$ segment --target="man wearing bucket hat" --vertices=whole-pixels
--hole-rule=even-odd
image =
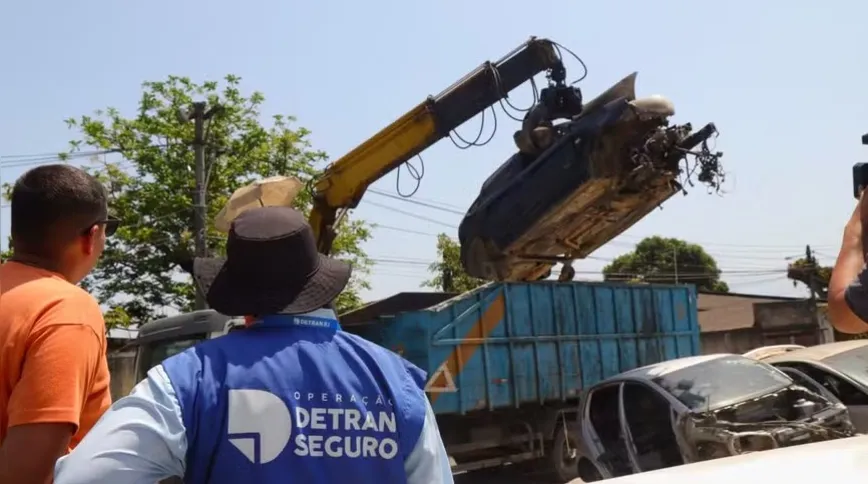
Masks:
[[[350,265],[318,254],[311,228],[300,213],[287,207],[265,207],[245,210],[231,223],[226,260],[200,259],[194,263],[210,307],[229,316],[251,316],[254,321],[247,329],[202,343],[162,362],[126,397],[116,402],[71,455],[57,462],[55,484],[98,482],[150,484],[176,475],[191,483],[291,482],[308,483],[383,483],[436,484],[452,482],[450,467],[429,402],[423,392],[424,372],[391,352],[342,330],[330,304],[350,281]]]

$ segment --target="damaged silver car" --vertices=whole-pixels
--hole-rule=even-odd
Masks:
[[[722,457],[856,435],[844,404],[797,384],[784,373],[764,363],[738,355],[719,354],[684,358],[627,371],[590,388],[582,399],[580,416],[581,440],[579,475],[586,482],[627,475]]]

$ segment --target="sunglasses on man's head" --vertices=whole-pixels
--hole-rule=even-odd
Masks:
[[[83,234],[88,234],[90,230],[93,225],[105,225],[105,232],[106,236],[112,236],[117,230],[120,224],[120,220],[116,218],[112,217],[108,217],[105,219],[97,220],[91,224],[83,230]]]

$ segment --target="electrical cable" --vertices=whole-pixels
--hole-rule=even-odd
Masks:
[[[105,155],[123,153],[122,149],[110,149],[106,150],[81,151],[65,153],[46,154],[24,155],[6,155],[0,156],[0,169],[39,165],[51,163],[64,162],[86,158],[92,158]],[[167,145],[156,144],[150,146],[157,148],[166,148]]]
[[[57,154],[49,156],[36,157],[24,159],[14,159],[11,161],[5,161],[8,157],[4,156],[0,158],[0,169],[32,166],[53,163],[65,162],[104,155],[118,152],[118,150],[104,150],[100,151],[80,152],[66,154]]]
[[[466,140],[454,129],[449,132],[449,138],[456,147],[462,150],[468,149],[472,147],[479,147],[484,146],[491,142],[497,131],[498,122],[496,112],[492,105],[481,112],[481,118],[479,130],[476,139],[471,142]],[[493,127],[489,136],[484,142],[480,142],[485,125],[486,117],[486,112],[490,110],[491,111],[494,127]],[[456,138],[465,144],[463,145],[459,144],[456,140]]]
[[[418,170],[408,159],[408,161],[397,167],[396,180],[396,191],[401,198],[399,199],[408,199],[417,193],[421,185],[422,178],[424,177],[425,169],[424,159],[422,157],[420,153],[417,157],[420,163],[420,167]],[[402,167],[406,168],[411,178],[417,183],[411,193],[405,194],[401,192],[401,183],[400,185],[401,171]]]
[[[438,237],[440,235],[435,233],[429,232],[418,231],[399,227],[375,223],[373,228],[391,230],[405,233],[426,236],[434,237]]]
[[[553,44],[556,48],[558,55],[563,63],[563,56],[560,49],[562,49],[572,56],[575,60],[579,62],[583,70],[583,74],[577,79],[571,82],[570,85],[574,85],[584,80],[587,76],[589,71],[586,64],[578,55],[568,48],[559,43],[552,41]]]
[[[474,140],[468,141],[455,128],[448,133],[448,137],[455,147],[464,150],[474,147],[485,146],[493,140],[498,128],[498,116],[493,104],[480,112],[480,123],[478,132]],[[408,199],[417,193],[420,188],[425,169],[424,160],[419,153],[420,167],[417,169],[409,160],[397,168],[396,179],[396,192],[401,198]],[[529,108],[520,108],[511,103],[508,93],[503,89],[499,70],[491,63],[486,63],[486,67],[489,71],[499,95],[498,103],[505,114],[515,121],[522,122],[522,118],[513,115],[507,107],[521,113],[527,113],[539,102],[540,96],[539,89],[534,78],[529,79],[531,87],[533,100]],[[571,84],[576,84],[585,78],[589,72],[587,66],[581,58],[571,50],[553,41],[558,56],[563,64],[563,56],[561,49],[569,53],[579,62],[583,69],[583,75]],[[402,168],[406,168],[409,175],[415,183],[414,188],[408,193],[403,192],[400,183]],[[485,130],[486,116],[490,110],[493,126],[489,135],[484,141],[480,141]]]
[[[783,261],[787,259],[800,258],[802,253],[791,253],[782,257],[766,256],[769,251],[778,252],[783,249],[790,250],[796,250],[797,245],[768,245],[746,244],[735,244],[701,241],[690,241],[690,243],[702,246],[708,253],[715,252],[723,255],[719,257],[726,257],[728,253],[737,254],[755,254],[760,251],[758,256],[738,256],[733,258],[758,260]],[[445,212],[463,216],[466,212],[457,209],[447,208],[450,204],[429,198],[426,202],[399,197],[384,191],[370,188],[369,192],[385,197]],[[618,240],[611,241],[607,244],[635,247],[635,244],[622,239],[634,239],[637,243],[650,236],[621,235]],[[707,249],[711,247],[727,247],[732,249],[714,251]],[[835,258],[827,254],[815,250],[818,255]],[[826,247],[821,244],[815,247]],[[766,254],[761,253],[766,250]]]
[[[746,255],[743,253],[730,253],[726,251],[720,251],[708,250],[706,247],[706,252],[719,262],[726,259],[745,262],[752,261],[769,261],[785,263],[788,259],[785,257],[767,257]],[[371,192],[382,196],[411,203],[449,213],[458,214],[462,213],[457,211],[435,205],[429,202],[424,202],[417,200],[407,200],[401,199],[394,195],[384,192]],[[376,227],[385,229],[435,237],[439,234],[408,230],[402,227],[386,226],[378,224],[377,223]],[[416,218],[427,219],[415,212],[400,211],[394,207],[388,205],[378,204],[368,201],[368,202],[382,208]],[[607,262],[612,262],[613,258],[607,258],[594,255],[589,255],[580,260],[597,260]],[[635,245],[623,243],[622,246],[631,250],[635,250]],[[455,227],[441,221],[436,221],[437,224],[453,228]],[[612,244],[617,245],[613,240],[606,245]],[[684,265],[679,265],[679,267],[684,267]]]
[[[786,276],[786,270],[766,269],[768,270],[722,270],[717,273],[683,271],[685,272],[652,272],[648,273],[632,272],[617,272],[605,274],[606,276],[624,278],[640,277],[651,278],[684,278],[703,279],[711,277],[734,276],[745,276],[775,275]],[[376,264],[415,265],[428,266],[438,261],[396,257],[392,257],[371,257],[368,259]],[[598,275],[603,273],[600,271],[582,270],[576,270],[575,274],[581,274]]]
[[[458,227],[454,225],[434,219],[430,218],[411,212],[406,211],[389,206],[384,204],[380,204],[376,202],[371,201],[367,201],[367,203],[381,208],[405,215],[421,220],[447,227],[457,229]]]
[[[429,208],[441,211],[448,213],[463,216],[466,212],[437,205],[434,204],[434,203],[411,199],[406,198],[399,195],[392,195],[394,194],[371,188],[368,192],[381,196]]]

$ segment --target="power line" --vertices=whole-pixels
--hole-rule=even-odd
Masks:
[[[718,273],[681,271],[677,274],[679,278],[693,277],[694,278],[702,278],[719,277],[737,275],[786,275],[786,269],[748,269],[744,270],[734,269],[732,270],[722,270]],[[395,257],[372,257],[368,259],[375,264],[392,265],[421,266],[427,267],[437,262],[435,261],[418,259]],[[651,278],[662,277],[667,278],[676,276],[674,272],[650,272],[646,273],[632,272],[619,272],[606,274],[609,276],[616,277],[642,277]],[[602,271],[582,270],[575,270],[576,274],[602,274]]]
[[[438,203],[427,202],[412,198],[403,197],[372,188],[367,191],[374,194],[392,199],[441,211],[452,214],[458,215],[463,217],[466,212],[463,210],[454,209]]]
[[[65,154],[53,153],[17,154],[0,156],[0,168],[10,168],[73,160],[110,154],[121,153],[120,149],[84,151]],[[802,245],[737,244],[692,240],[688,242],[700,245],[710,253],[725,254],[722,250],[710,250],[715,247],[728,247],[727,252],[746,252],[754,253],[758,250],[800,250]],[[404,197],[371,187],[368,191],[376,195],[456,215],[464,216],[465,212],[456,205],[432,199],[426,199],[416,196],[412,198]],[[365,200],[372,205],[450,228],[457,228],[453,224],[429,218],[419,214],[402,210]],[[615,240],[607,243],[616,246],[621,245],[626,247],[632,245],[626,240],[635,239],[642,240],[646,236],[626,235],[620,235],[621,240]],[[773,257],[750,256],[742,259],[775,260],[779,258]],[[161,145],[154,145],[158,147],[166,147]],[[833,247],[819,245],[818,247]]]
[[[382,190],[372,188],[367,191],[375,194],[392,199],[457,215],[464,216],[466,212],[454,205],[432,199],[422,200],[417,197],[412,198],[404,197],[386,192]],[[704,247],[729,247],[735,250],[747,251],[753,253],[757,250],[781,250],[794,251],[799,250],[803,247],[799,244],[786,245],[764,244],[735,244],[715,242],[689,240],[688,242]],[[619,235],[620,238],[631,239],[639,241],[652,236]],[[629,245],[629,242],[623,241],[611,241],[611,243]],[[367,202],[378,206],[382,206],[369,201]],[[411,216],[418,216],[414,214]]]
[[[46,153],[29,155],[0,155],[0,169],[42,165],[42,164],[59,163],[114,154],[118,154],[124,151],[120,149],[109,149],[105,150],[80,151],[72,152],[61,152],[50,154]],[[165,148],[168,146],[160,143],[149,146],[155,148]]]
[[[707,251],[715,260],[719,262],[723,259],[729,259],[735,261],[747,262],[754,261],[772,261],[784,263],[788,261],[786,257],[758,257],[722,254]],[[373,223],[374,229],[384,229],[392,231],[436,238],[439,234],[432,232],[428,232],[409,229],[402,227]],[[610,263],[614,261],[614,257],[603,257],[595,255],[589,255],[576,261],[587,260],[592,260]],[[703,268],[707,266],[699,264],[678,264],[678,267],[694,267]],[[767,267],[757,266],[747,267],[744,269],[764,269]],[[382,206],[393,210],[398,210],[384,205]],[[454,237],[449,237],[454,240]],[[399,213],[406,213],[402,211]]]
[[[386,225],[378,223],[373,223],[374,228],[379,229],[383,229],[412,234],[433,237],[437,237],[440,235],[436,233],[420,231],[408,229],[401,227]]]
[[[40,165],[54,163],[61,163],[88,158],[92,158],[111,153],[113,151],[94,151],[92,152],[82,152],[72,153],[64,156],[56,155],[48,157],[19,160],[5,161],[7,157],[0,157],[0,169],[37,166]]]
[[[779,257],[767,255],[761,251],[793,250],[797,245],[732,244],[713,242],[688,241],[701,246],[716,259],[763,260],[784,262],[799,255]],[[0,168],[10,168],[35,165],[53,162],[68,161],[122,152],[118,148],[109,150],[83,151],[63,155],[46,153],[6,155],[0,158]],[[387,198],[456,215],[464,215],[464,211],[458,209],[456,205],[431,199],[411,198],[403,197],[371,187],[368,192]],[[456,225],[424,216],[416,212],[406,211],[392,206],[364,200],[370,204],[397,213],[442,226],[455,229]],[[634,250],[635,244],[622,239],[642,239],[642,236],[622,235],[619,240],[610,241],[605,245],[620,246]],[[437,237],[437,234],[378,224],[380,228],[414,234]],[[833,257],[818,251],[817,253],[826,257]],[[715,247],[725,247],[725,250],[715,249]],[[595,259],[595,256],[589,256],[585,259]]]
[[[367,203],[384,209],[405,215],[421,220],[451,228],[456,229],[459,228],[452,224],[423,216],[416,213],[406,211],[399,209],[386,205],[371,201],[367,201]]]

